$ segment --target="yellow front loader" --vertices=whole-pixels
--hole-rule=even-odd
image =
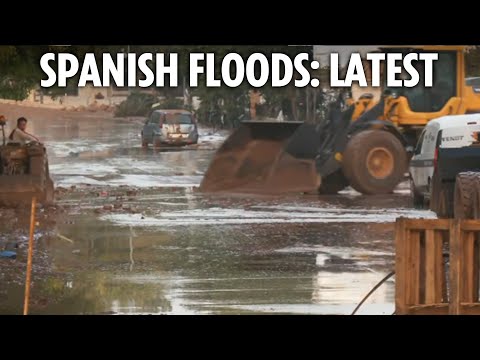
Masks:
[[[404,177],[409,159],[422,129],[431,120],[442,116],[480,112],[480,87],[477,82],[465,79],[465,46],[395,46],[378,48],[383,52],[409,53],[414,52],[438,52],[438,60],[434,62],[433,87],[423,87],[423,81],[413,88],[384,88],[381,99],[376,103],[370,95],[351,102],[346,110],[339,105],[333,107],[327,119],[321,124],[310,124],[302,122],[273,122],[251,121],[245,122],[226,140],[213,159],[200,186],[200,191],[209,192],[281,193],[319,191],[325,193],[334,193],[350,185],[356,190],[364,194],[379,194],[390,193]],[[424,69],[419,65],[418,70],[422,80]]]

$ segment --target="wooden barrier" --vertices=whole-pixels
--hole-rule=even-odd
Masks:
[[[399,218],[396,222],[395,234],[396,242],[396,297],[395,302],[396,314],[480,314],[479,289],[479,258],[480,220],[431,220]]]

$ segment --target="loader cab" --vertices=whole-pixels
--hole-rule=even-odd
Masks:
[[[423,53],[427,52],[438,53],[438,60],[433,62],[433,87],[424,87],[425,72],[424,61],[419,61],[412,64],[418,72],[420,76],[420,81],[415,87],[385,88],[385,95],[391,94],[395,97],[404,97],[407,101],[409,110],[414,113],[435,113],[441,111],[446,107],[450,99],[458,96],[458,82],[457,51],[420,51]],[[403,49],[401,52],[405,54],[411,52],[411,49]],[[410,75],[401,74],[402,79],[408,79]],[[394,52],[400,52],[397,48]]]

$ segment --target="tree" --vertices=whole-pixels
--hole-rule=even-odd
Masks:
[[[67,80],[67,88],[52,87],[47,89],[40,89],[40,80],[46,76],[40,67],[40,57],[47,52],[67,52],[76,55],[80,62],[86,53],[94,53],[101,72],[102,62],[102,53],[124,53],[128,51],[139,54],[144,52],[157,53],[177,53],[179,57],[179,88],[183,87],[183,83],[189,84],[189,54],[194,52],[215,54],[215,74],[217,79],[221,78],[221,61],[226,54],[233,52],[238,53],[246,60],[252,53],[262,53],[269,57],[275,52],[287,54],[293,59],[298,53],[308,51],[305,47],[285,46],[267,46],[263,45],[247,46],[162,46],[158,45],[146,46],[127,45],[123,46],[101,46],[85,45],[79,46],[74,45],[69,47],[55,46],[0,46],[0,97],[9,99],[24,100],[33,89],[39,89],[44,93],[54,97],[64,95],[68,88],[77,86],[78,76]],[[305,103],[302,99],[306,94],[293,86],[293,82],[284,88],[273,88],[267,85],[259,89],[254,89],[245,80],[240,86],[233,88],[222,86],[218,88],[206,88],[205,83],[205,76],[203,75],[197,88],[189,89],[188,93],[199,97],[201,104],[198,113],[200,121],[224,127],[234,127],[241,120],[249,117],[250,100],[249,95],[251,91],[258,90],[262,95],[264,102],[259,109],[261,114],[266,117],[276,117],[281,110],[288,119],[301,120],[305,117]],[[163,96],[169,99],[183,95],[183,91],[166,86],[161,88],[152,87],[157,96]]]
[[[48,46],[0,46],[0,97],[3,98],[17,100],[22,100],[26,98],[31,90],[35,88],[38,84],[43,75],[39,64],[42,54],[48,51]]]
[[[248,110],[250,106],[250,100],[249,95],[251,91],[257,90],[261,93],[265,103],[258,107],[259,115],[266,117],[276,117],[281,110],[289,114],[289,118],[294,119],[298,117],[297,108],[298,93],[293,85],[293,80],[288,86],[281,88],[273,88],[268,84],[261,88],[256,89],[250,86],[246,80],[239,86],[235,88],[230,88],[223,86],[216,88],[206,88],[206,82],[204,73],[199,79],[199,86],[192,92],[201,99],[201,104],[198,113],[200,121],[213,125],[225,127],[234,127],[242,120],[250,117]],[[239,53],[245,61],[252,53],[261,53],[270,58],[273,53],[283,53],[288,55],[293,59],[298,53],[306,51],[306,47],[258,45],[252,46],[200,46],[195,49],[196,52],[215,54],[215,79],[221,79],[221,64],[223,57],[229,53]]]
[[[472,46],[468,51],[466,55],[465,64],[466,62],[466,68],[465,72],[467,77],[476,77],[480,76],[480,46]]]

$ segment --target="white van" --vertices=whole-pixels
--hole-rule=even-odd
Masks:
[[[434,197],[440,197],[440,191],[445,197],[444,201],[448,203],[452,201],[456,175],[461,172],[480,170],[480,145],[479,141],[480,127],[480,114],[470,114],[468,115],[459,115],[447,116],[430,121],[421,133],[410,163],[411,188],[415,206],[425,206]]]

